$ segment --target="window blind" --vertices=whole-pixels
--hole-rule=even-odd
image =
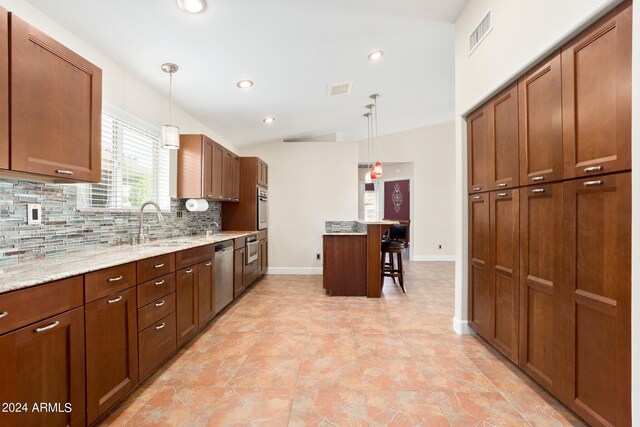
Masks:
[[[129,209],[138,209],[144,201],[152,200],[158,202],[162,209],[168,210],[170,206],[169,187],[169,152],[160,146],[160,130],[114,107],[104,107],[102,115],[102,174],[100,183],[83,185],[78,188],[78,208]]]

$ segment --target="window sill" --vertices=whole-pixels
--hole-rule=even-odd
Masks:
[[[135,208],[130,209],[122,208],[121,209],[115,208],[77,208],[77,212],[98,213],[131,213],[140,214],[140,208],[135,209]],[[160,209],[163,214],[170,214],[173,212],[169,209],[164,209]],[[157,212],[154,210],[145,210],[144,213],[152,213]]]

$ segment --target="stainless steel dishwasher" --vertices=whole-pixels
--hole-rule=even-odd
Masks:
[[[234,249],[232,241],[225,241],[215,245],[215,312],[217,313],[229,304],[233,299],[233,287]]]

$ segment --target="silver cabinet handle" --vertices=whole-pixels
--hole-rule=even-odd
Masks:
[[[156,331],[157,330],[164,328],[166,325],[167,324],[163,322],[163,323],[155,327]]]
[[[6,311],[2,311],[4,312],[0,313],[0,318],[6,317],[9,313]]]
[[[474,186],[473,191],[480,191],[481,189],[481,187],[475,187]]]
[[[57,174],[68,175],[73,175],[74,173],[73,171],[67,170],[59,169],[55,171]]]
[[[207,197],[211,198],[214,196],[212,194],[208,194]]]
[[[114,299],[110,300],[108,300],[108,304],[110,304],[118,302],[122,300],[124,298],[121,296],[119,296]]]
[[[190,274],[194,271],[191,269],[187,270],[185,272],[186,274]]]
[[[49,325],[44,327],[36,328],[35,331],[36,333],[40,333],[54,328],[60,324],[60,322],[59,321],[55,321],[55,322]]]
[[[119,275],[121,276],[113,277],[108,279],[108,282],[116,282],[121,280],[125,277],[123,275]]]
[[[590,166],[592,167],[587,167],[582,170],[586,173],[591,172],[604,170],[602,166]]]
[[[156,269],[164,267],[166,265],[163,263],[155,265],[154,264],[154,268],[156,268]]]
[[[536,194],[534,193],[544,193],[545,191],[545,189],[543,188],[537,188],[539,189],[534,189],[533,188],[532,193]]]
[[[162,301],[153,305],[155,305],[155,307],[159,307],[164,305],[165,303],[164,299],[163,301]]]
[[[158,286],[164,284],[165,282],[164,278],[163,280],[161,280],[157,282],[154,283],[154,285]]]
[[[505,183],[501,183],[496,186],[499,188],[503,188],[507,186],[507,184]]]
[[[213,264],[211,262],[207,262],[206,264],[205,262],[205,266],[210,266]]]
[[[504,193],[505,192],[501,193],[496,194],[500,197],[505,197],[509,194],[508,193]]]
[[[583,186],[587,186],[602,185],[604,182],[601,180],[596,180],[592,181],[588,181],[583,183]]]
[[[474,198],[475,200],[479,200],[483,197],[479,196],[475,196]]]
[[[545,179],[544,176],[537,176],[530,179],[534,182],[536,182],[543,181]]]

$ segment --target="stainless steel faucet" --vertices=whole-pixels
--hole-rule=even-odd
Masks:
[[[165,220],[164,215],[162,214],[160,206],[156,202],[152,201],[148,201],[143,203],[140,209],[139,218],[139,243],[141,244],[145,242],[144,228],[143,227],[144,217],[143,213],[144,209],[147,205],[152,205],[156,208],[158,221],[160,222]]]
[[[216,221],[212,221],[215,226],[216,227],[218,231],[220,231],[220,227],[218,223]]]

